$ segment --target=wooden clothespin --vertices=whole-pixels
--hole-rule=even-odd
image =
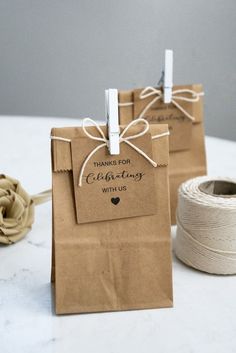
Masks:
[[[164,99],[164,103],[170,103],[172,98],[173,77],[173,50],[166,49],[165,52],[165,56],[163,80]]]
[[[120,153],[120,147],[119,136],[120,132],[119,125],[118,104],[118,90],[116,89],[108,89],[106,90],[105,91],[105,112],[107,119],[108,130],[109,144],[109,151],[111,155],[119,155]]]

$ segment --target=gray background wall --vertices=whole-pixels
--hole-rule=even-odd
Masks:
[[[162,66],[164,49],[171,47],[174,51],[174,83],[203,83],[205,87],[205,117],[207,134],[236,140],[236,72],[235,68],[236,44],[236,0],[230,0],[158,0],[82,0],[30,0],[0,0],[0,114],[19,115],[64,116],[76,117],[89,116],[99,119],[104,116],[104,89],[109,87],[126,89],[148,85],[153,85],[157,83]]]

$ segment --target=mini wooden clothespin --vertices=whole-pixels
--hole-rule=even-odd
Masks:
[[[172,98],[173,77],[173,50],[166,49],[165,52],[164,74],[163,82],[164,98],[164,103],[170,103]]]
[[[111,155],[119,155],[120,153],[120,149],[119,136],[120,132],[119,125],[118,102],[118,90],[116,89],[108,89],[106,90],[105,91],[105,112],[107,119],[108,128],[109,146],[109,151]]]

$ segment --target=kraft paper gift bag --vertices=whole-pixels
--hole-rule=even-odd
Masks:
[[[135,126],[130,126],[123,137],[135,136],[120,144],[120,155],[110,155],[106,144],[107,126],[99,127],[92,126],[86,127],[86,132],[80,127],[56,128],[52,129],[52,176],[53,198],[53,236],[52,259],[52,280],[55,284],[55,309],[57,314],[112,311],[134,309],[172,307],[172,281],[170,227],[168,170],[168,125],[154,125],[142,135],[143,125],[139,124]],[[121,126],[121,133],[126,128]],[[101,139],[94,141],[94,136]]]
[[[169,141],[170,145],[170,164],[169,168],[170,188],[171,224],[176,224],[177,191],[180,184],[189,179],[198,176],[207,174],[206,163],[203,120],[203,89],[201,84],[174,86],[172,93],[172,102],[168,104],[163,103],[163,93],[161,88],[149,87],[119,92],[119,115],[121,124],[126,124],[139,117],[145,118],[151,124],[168,124],[170,133]]]

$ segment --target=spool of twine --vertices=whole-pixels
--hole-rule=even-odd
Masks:
[[[220,274],[225,275],[232,274],[236,274],[236,179],[222,178],[197,177],[182,184],[179,189],[177,215],[177,232],[174,244],[174,250],[177,257],[187,265],[202,271],[214,274]]]

